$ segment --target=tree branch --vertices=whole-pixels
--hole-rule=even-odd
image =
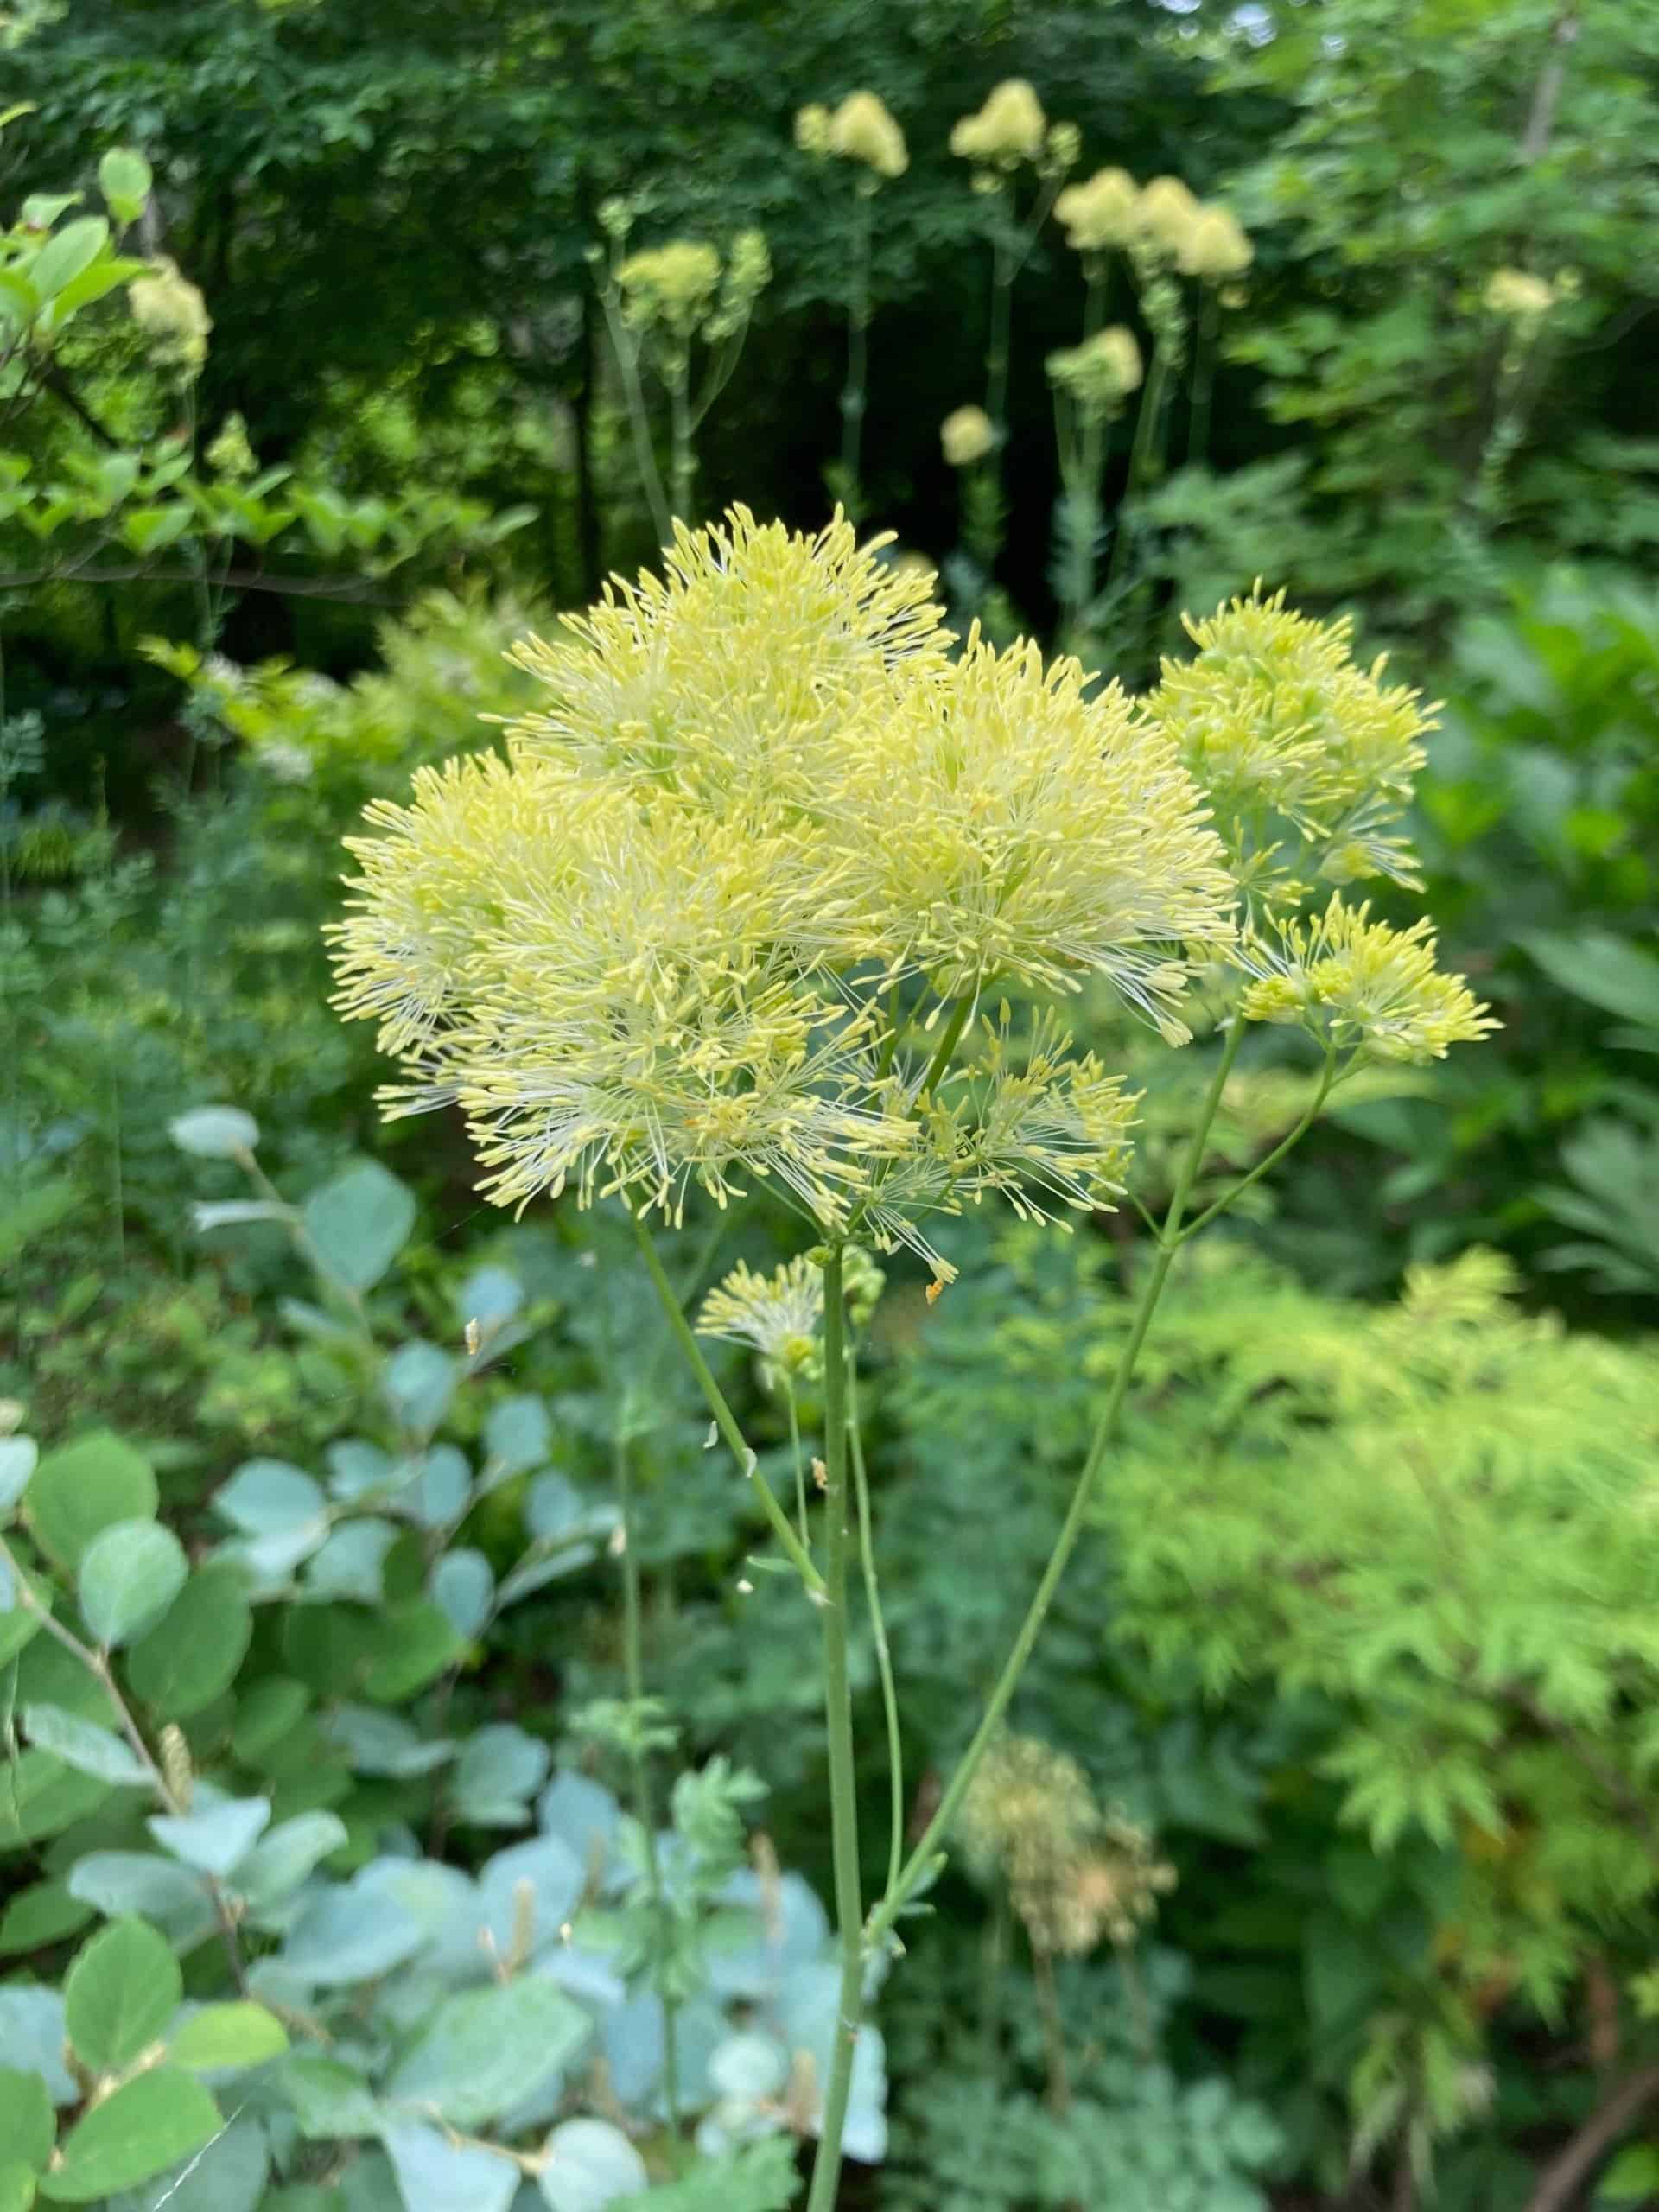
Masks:
[[[1659,2063],[1632,2074],[1596,2109],[1556,2159],[1545,2171],[1527,2204],[1526,2212],[1567,2212],[1592,2171],[1649,2103],[1659,2095]]]

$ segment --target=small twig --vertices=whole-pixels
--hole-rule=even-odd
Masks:
[[[1527,2204],[1524,2212],[1567,2212],[1594,2167],[1659,2093],[1659,2064],[1645,2067],[1625,2080],[1592,2114],[1565,2149],[1545,2171]]]

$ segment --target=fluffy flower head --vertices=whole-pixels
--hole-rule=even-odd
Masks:
[[[1241,275],[1251,265],[1255,255],[1249,238],[1230,210],[1219,206],[1203,206],[1177,246],[1177,258],[1183,271],[1211,283]]]
[[[718,251],[708,244],[683,240],[632,254],[617,270],[617,280],[631,318],[641,323],[660,323],[678,336],[688,336],[701,322],[714,301],[721,276]]]
[[[1282,593],[1265,601],[1257,594],[1224,606],[1205,621],[1185,620],[1198,656],[1187,663],[1164,661],[1160,684],[1144,702],[1143,712],[1173,740],[1197,783],[1209,794],[1238,868],[1257,876],[1277,849],[1274,817],[1294,828],[1328,876],[1386,875],[1413,881],[1409,855],[1387,829],[1403,811],[1425,757],[1421,741],[1431,724],[1415,692],[1382,684],[1383,659],[1363,670],[1351,660],[1350,621],[1318,625],[1285,607]]]
[[[878,95],[866,89],[849,94],[828,119],[826,143],[830,153],[865,165],[878,177],[889,180],[903,175],[909,163],[904,133]]]
[[[1115,413],[1125,397],[1140,385],[1144,373],[1140,347],[1134,334],[1125,326],[1111,326],[1095,334],[1077,346],[1050,353],[1046,365],[1050,381],[1067,394],[1084,413],[1103,416]]]
[[[1138,237],[1173,259],[1179,256],[1200,214],[1200,203],[1182,180],[1168,175],[1152,179],[1141,192],[1135,213],[1135,227]]]
[[[995,442],[995,429],[987,412],[979,406],[969,404],[956,409],[940,424],[940,440],[944,460],[954,469],[972,465],[990,453]]]
[[[1136,232],[1140,193],[1134,179],[1122,168],[1104,168],[1086,181],[1066,188],[1056,199],[1054,213],[1066,231],[1068,245],[1080,253],[1092,253],[1128,244]]]
[[[959,156],[1007,169],[1037,162],[1044,150],[1047,119],[1031,83],[1022,79],[1009,79],[995,86],[979,111],[959,119],[951,130],[950,150]]]
[[[1284,926],[1278,950],[1247,945],[1242,957],[1258,970],[1241,1004],[1244,1019],[1302,1025],[1339,1050],[1358,1049],[1378,1059],[1420,1064],[1444,1057],[1453,1043],[1477,1041],[1500,1026],[1471,995],[1463,979],[1438,970],[1432,926],[1425,918],[1402,932],[1369,918],[1369,907],[1348,908],[1336,893],[1322,917]]]
[[[126,289],[130,313],[148,341],[151,357],[158,365],[176,369],[186,381],[195,378],[204,365],[213,323],[200,290],[183,276],[171,257],[158,255],[151,263],[152,274],[135,279]]]
[[[818,1357],[823,1313],[823,1280],[821,1269],[803,1255],[763,1276],[741,1262],[704,1300],[696,1325],[698,1334],[749,1345],[766,1362],[786,1374],[810,1372]]]
[[[694,532],[680,525],[661,577],[643,574],[635,585],[613,583],[586,617],[569,620],[559,642],[531,638],[510,657],[549,687],[552,703],[512,726],[516,755],[574,757],[590,772],[691,794],[715,810],[745,804],[817,806],[840,773],[843,729],[864,710],[882,712],[896,672],[921,680],[943,668],[950,635],[940,628],[931,572],[882,559],[883,538],[860,546],[843,516],[809,537],[736,508],[723,524]]]
[[[1149,1016],[1184,1036],[1173,1010],[1188,972],[1182,945],[1226,941],[1233,890],[1198,794],[1169,742],[1136,719],[1116,688],[1090,699],[1081,665],[1065,658],[1046,669],[1039,648],[1024,640],[999,654],[976,634],[941,681],[908,692],[898,715],[861,748],[837,810],[851,904],[868,949],[881,948],[892,972],[918,971],[943,997],[973,996],[995,978],[1015,979],[1042,990],[1073,991],[1089,972],[1103,974]],[[895,835],[894,794],[904,794],[904,834]]]

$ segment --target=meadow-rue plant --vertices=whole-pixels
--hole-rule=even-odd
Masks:
[[[908,153],[903,132],[880,97],[872,91],[861,90],[850,93],[828,118],[824,148],[830,155],[864,165],[880,179],[891,181],[903,175],[908,166]]]
[[[1486,284],[1483,298],[1487,312],[1497,317],[1522,323],[1536,322],[1549,313],[1557,301],[1554,289],[1548,280],[1531,272],[1505,266],[1493,271]]]
[[[1203,212],[1199,201],[1182,180],[1170,175],[1153,178],[1141,191],[1135,211],[1135,235],[1172,260],[1178,258]]]
[[[1363,1057],[1424,1058],[1491,1026],[1459,981],[1437,976],[1426,925],[1396,933],[1335,901],[1316,923],[1297,918],[1319,873],[1411,874],[1401,841],[1385,834],[1408,797],[1423,722],[1414,698],[1351,666],[1345,629],[1322,630],[1258,595],[1192,627],[1199,656],[1141,702],[1023,639],[1000,652],[974,629],[957,651],[923,576],[857,541],[846,517],[804,536],[735,509],[717,526],[677,530],[661,575],[616,584],[556,642],[527,639],[512,658],[546,689],[546,703],[508,725],[506,751],[423,773],[410,805],[372,808],[347,916],[333,931],[342,1012],[374,1021],[404,1077],[385,1096],[391,1112],[455,1102],[468,1122],[490,1198],[513,1207],[569,1187],[580,1205],[621,1197],[671,1328],[822,1625],[840,1961],[840,2028],[822,2095],[810,2212],[832,2206],[866,1990],[938,1857],[1026,1664],[1116,1434],[1135,1360],[1179,1249],[1286,1151]],[[992,1197],[1026,1217],[1109,1206],[1129,1181],[1136,1103],[1120,1074],[1073,1049],[1060,1007],[1093,978],[1104,980],[1173,1047],[1186,1043],[1196,980],[1221,1004],[1234,1004],[1205,1103],[1140,1287],[1132,1331],[1040,1585],[969,1747],[921,1838],[906,1852],[901,1736],[857,1418],[856,1344],[880,1283],[856,1246],[909,1247],[949,1281],[937,1224]],[[678,1222],[698,1192],[721,1206],[760,1182],[804,1214],[812,1247],[768,1280],[739,1268],[703,1303],[699,1330],[752,1346],[788,1405],[798,1495],[793,1524],[767,1486],[651,1240],[652,1214]],[[1192,1184],[1245,1030],[1253,1020],[1299,1021],[1324,1051],[1324,1077],[1299,1126],[1232,1190],[1187,1220]],[[860,1883],[846,1615],[855,1528],[887,1724],[892,1808],[886,1886],[867,1916]],[[810,1512],[794,1382],[822,1364],[821,1510]],[[1116,1927],[1096,1871],[1090,1927]]]

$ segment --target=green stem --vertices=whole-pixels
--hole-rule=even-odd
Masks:
[[[671,403],[672,511],[675,516],[690,527],[696,520],[693,510],[693,489],[696,467],[689,391],[689,360],[677,358],[668,379]]]
[[[848,312],[848,369],[840,402],[842,426],[841,463],[843,480],[842,493],[850,516],[856,521],[862,506],[861,481],[862,429],[866,410],[868,379],[868,333],[871,313],[870,270],[874,195],[861,184],[855,188],[852,252]]]
[[[670,1996],[665,1969],[669,1932],[669,1914],[658,1844],[647,1751],[637,1739],[630,1757],[634,1814],[642,1834],[648,1893],[658,1929],[657,1983],[664,2026],[664,2090],[671,2135],[677,2139],[679,2119],[676,2011]],[[645,1695],[639,1572],[637,1557],[631,1457],[619,1418],[613,1438],[613,1471],[621,1521],[625,1678],[628,1700],[637,1709]]]
[[[672,1332],[698,1381],[716,1425],[744,1477],[752,1483],[777,1537],[814,1599],[824,1601],[828,1587],[759,1469],[754,1452],[748,1446],[666,1276],[647,1228],[639,1216],[630,1214],[635,1238]]]
[[[1185,1206],[1226,1083],[1243,1040],[1243,1024],[1236,1020],[1230,1030],[1175,1183],[1158,1249],[1134,1311],[1128,1337],[1071,1499],[1056,1544],[982,1718],[925,1831],[867,1924],[867,1942],[873,1949],[887,1937],[912,1894],[931,1873],[977,1765],[997,1732],[1028,1660],[1073,1550],[1084,1526],[1096,1482],[1118,1429],[1135,1368],[1175,1255]]]
[[[993,277],[989,332],[987,355],[987,413],[992,423],[999,451],[1005,439],[1009,368],[1012,292],[1019,264],[1010,247],[1000,239],[994,243]]]
[[[1129,537],[1128,513],[1141,489],[1150,462],[1167,373],[1168,349],[1155,341],[1139,412],[1124,491],[1121,500],[1107,580],[1108,591],[1116,583],[1122,572]]]
[[[804,1456],[802,1448],[797,1400],[791,1379],[787,1375],[783,1378],[792,1455],[798,1521],[802,1544],[810,1548],[810,1537]]]
[[[973,1009],[973,1000],[965,996],[955,1001],[920,1088],[919,1096],[926,1096],[934,1093],[944,1077]]]
[[[856,1357],[848,1362],[848,1392],[851,1460],[859,1523],[861,1560],[866,1598],[871,1621],[887,1727],[890,1790],[890,1833],[887,1886],[890,1889],[897,1880],[902,1863],[905,1812],[903,1754],[896,1686],[879,1586],[873,1537],[873,1522],[857,1396]]]
[[[824,1265],[826,1512],[828,1516],[828,1590],[823,1613],[823,1667],[831,1806],[833,1865],[841,1975],[835,2044],[806,2212],[834,2212],[837,2196],[843,2136],[861,2012],[864,1954],[857,1832],[857,1794],[848,1666],[847,1575],[849,1541],[848,1363],[842,1247],[831,1246]]]
[[[1207,456],[1216,359],[1218,322],[1218,291],[1214,283],[1205,283],[1196,347],[1187,458],[1189,465],[1203,461]]]
[[[1249,1188],[1268,1173],[1304,1135],[1319,1115],[1337,1077],[1335,1047],[1327,1046],[1322,1076],[1312,1102],[1288,1134],[1232,1187],[1179,1231],[1178,1242],[1184,1243],[1199,1232]]]
[[[660,543],[666,545],[673,539],[672,522],[653,450],[650,421],[633,340],[613,296],[613,282],[601,287],[600,295],[620,376],[631,428],[636,462]]]

